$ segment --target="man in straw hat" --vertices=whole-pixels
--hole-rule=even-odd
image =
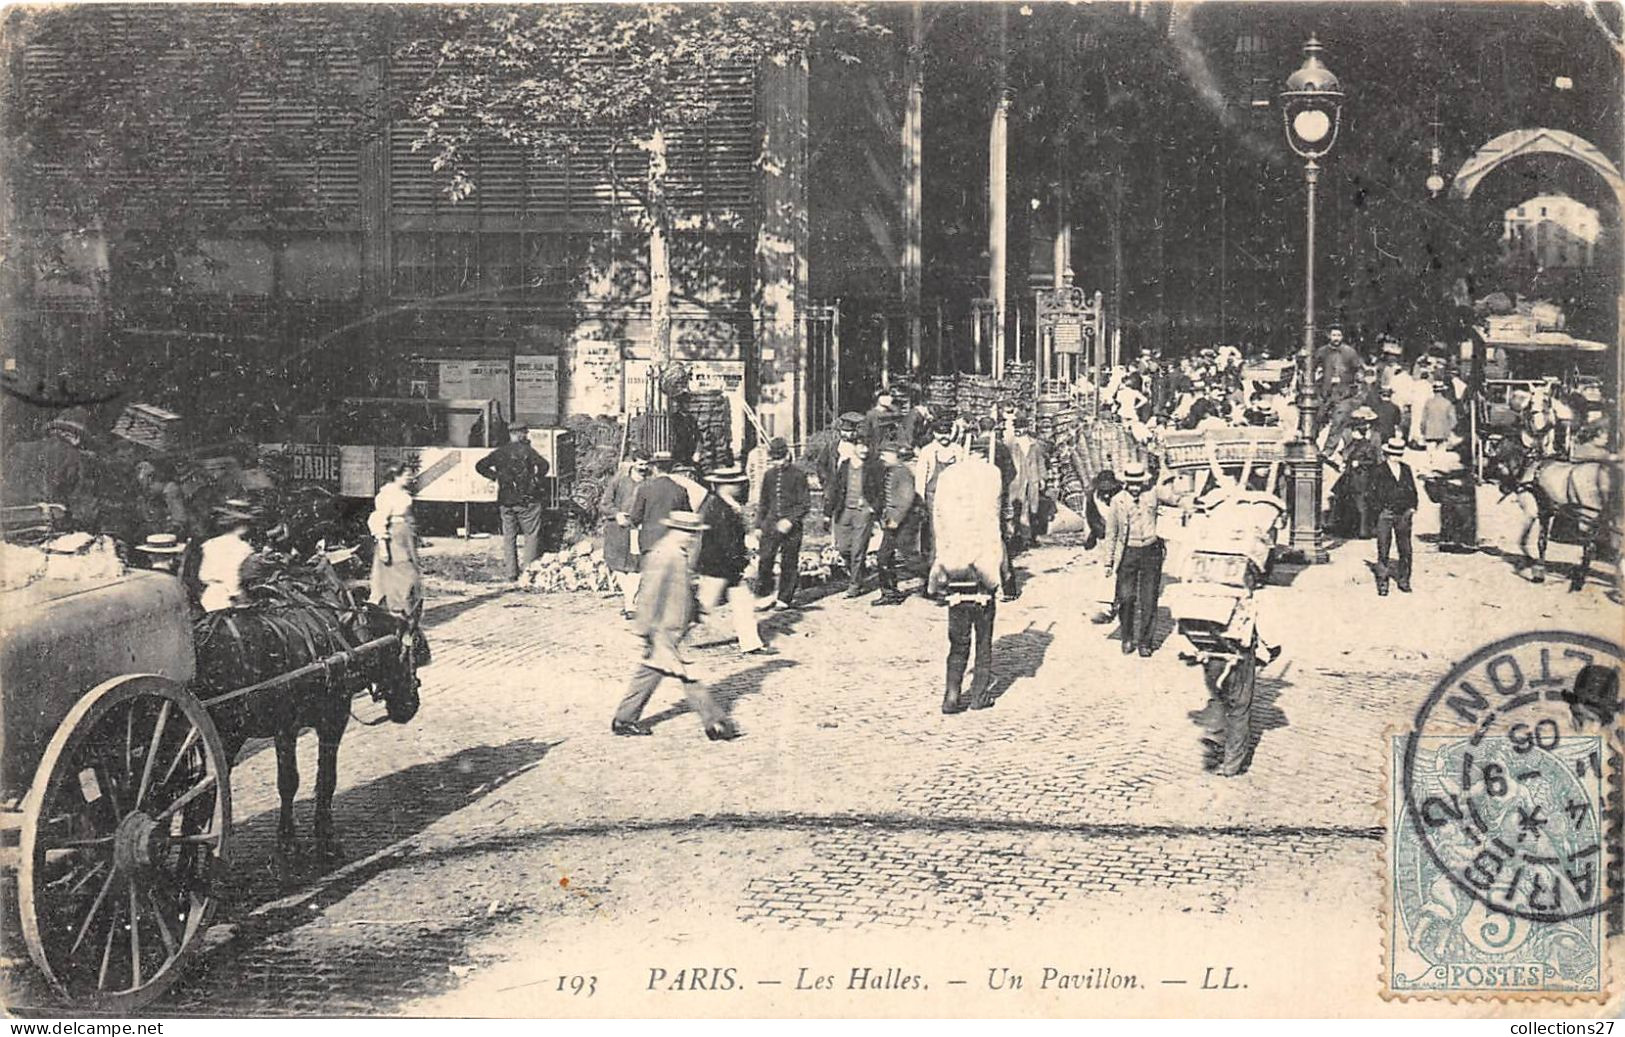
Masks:
[[[698,538],[708,526],[692,511],[674,511],[661,520],[665,533],[644,558],[635,628],[646,644],[643,658],[634,674],[627,694],[616,709],[611,726],[612,733],[623,736],[648,736],[653,729],[640,718],[655,690],[668,677],[677,678],[691,707],[699,716],[708,739],[730,740],[739,734],[706,687],[689,675],[678,645],[693,621],[692,563]]]
[[[1157,613],[1165,546],[1156,529],[1162,506],[1179,503],[1168,482],[1153,489],[1152,478],[1143,462],[1129,462],[1122,475],[1123,489],[1114,496],[1106,511],[1106,577],[1111,578],[1115,572],[1114,597],[1120,621],[1122,653],[1150,657],[1153,653],[1153,627]]]
[[[181,557],[187,548],[175,533],[155,533],[146,537],[145,541],[134,548],[145,557],[148,568],[178,576]]]
[[[1419,500],[1411,466],[1402,461],[1407,446],[1404,438],[1397,435],[1383,445],[1384,461],[1373,472],[1368,494],[1371,509],[1377,513],[1377,542],[1376,583],[1379,596],[1387,596],[1391,578],[1404,593],[1411,592],[1412,558],[1412,520]],[[1390,565],[1390,554],[1397,543],[1398,569]]]
[[[799,561],[805,518],[812,504],[807,472],[791,461],[789,447],[783,437],[775,437],[769,442],[767,451],[768,467],[762,478],[755,518],[760,537],[756,586],[757,607],[787,609],[793,606],[799,579]],[[773,598],[775,566],[778,570],[777,597]]]
[[[204,612],[220,611],[244,603],[242,584],[243,566],[254,556],[255,550],[248,537],[257,517],[249,501],[231,498],[215,509],[214,514],[218,534],[203,543],[197,577],[201,588],[200,605]]]
[[[712,470],[705,478],[712,488],[703,501],[699,512],[701,519],[708,527],[700,541],[697,562],[699,604],[706,613],[713,613],[726,601],[742,654],[778,654],[763,643],[755,617],[754,597],[743,583],[743,574],[748,562],[742,498],[749,478],[738,465]]]

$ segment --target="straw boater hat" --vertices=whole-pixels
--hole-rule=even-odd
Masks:
[[[1368,406],[1362,406],[1352,411],[1351,418],[1356,421],[1372,422],[1377,419],[1377,415],[1375,411]]]
[[[1144,463],[1140,462],[1129,462],[1125,466],[1122,476],[1122,481],[1125,485],[1146,484],[1151,481],[1149,473]]]
[[[1402,355],[1403,350],[1399,342],[1395,339],[1391,338],[1386,338],[1382,345],[1382,352],[1387,355],[1396,356]]]
[[[64,411],[46,424],[47,430],[65,431],[80,436],[88,435],[88,412],[83,408],[75,407]]]
[[[1393,456],[1402,456],[1406,449],[1406,440],[1401,436],[1396,436],[1387,440],[1383,447],[1383,451],[1386,455]]]
[[[701,518],[698,514],[690,511],[674,511],[662,520],[662,524],[670,529],[691,532],[702,532],[710,528]]]
[[[706,481],[714,485],[747,483],[750,479],[739,465],[731,465],[718,468],[711,471],[706,475]]]
[[[151,554],[169,555],[183,553],[186,546],[175,534],[166,533],[150,534],[143,543],[136,546],[136,550]]]

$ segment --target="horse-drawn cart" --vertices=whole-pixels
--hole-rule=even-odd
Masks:
[[[363,638],[364,625],[328,645],[289,655],[301,664],[233,691],[202,680],[193,622],[180,580],[166,574],[134,570],[111,579],[53,578],[49,571],[29,582],[0,592],[0,758],[3,762],[3,854],[15,877],[20,929],[33,963],[64,1001],[81,1008],[125,1012],[156,998],[175,978],[203,936],[230,854],[232,758],[247,736],[262,733],[242,717],[243,709],[335,672],[364,668],[375,657],[410,660],[400,627]]]

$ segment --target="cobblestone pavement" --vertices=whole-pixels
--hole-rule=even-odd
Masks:
[[[1446,557],[1419,543],[1415,595],[1374,596],[1367,543],[1336,547],[1331,564],[1282,573],[1261,596],[1265,623],[1286,654],[1260,676],[1256,758],[1241,778],[1217,779],[1189,714],[1204,703],[1201,676],[1166,643],[1151,660],[1121,656],[1111,627],[1087,622],[1107,588],[1095,558],[1075,546],[1046,545],[1023,556],[1024,596],[998,611],[996,709],[946,718],[940,714],[945,615],[919,598],[891,610],[834,595],[763,621],[778,657],[740,658],[720,624],[699,630],[692,655],[746,735],[734,744],[710,744],[670,684],[650,706],[655,738],[614,739],[606,728],[637,651],[613,600],[486,589],[433,606],[427,619],[436,659],[423,673],[423,709],[411,726],[352,727],[344,744],[335,810],[349,863],[280,878],[270,864],[276,805],[273,754],[253,748],[234,773],[234,864],[225,902],[189,975],[153,1011],[162,1014],[569,1011],[552,981],[567,969],[638,970],[698,949],[758,947],[761,961],[825,930],[911,940],[968,928],[990,947],[1024,925],[1070,926],[1108,948],[1126,928],[1190,942],[1189,921],[1372,919],[1378,909],[1386,731],[1406,718],[1451,663],[1497,636],[1554,625],[1617,636],[1617,609],[1598,582],[1574,596],[1559,582],[1530,586],[1499,553]],[[306,736],[300,822],[307,833],[315,745]],[[1486,535],[1505,546],[1507,513],[1486,499]],[[1380,944],[1372,925],[1368,957],[1354,956],[1374,976]],[[23,968],[12,1003],[34,997]]]

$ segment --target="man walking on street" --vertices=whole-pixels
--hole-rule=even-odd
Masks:
[[[1418,496],[1412,468],[1401,460],[1406,448],[1406,441],[1397,435],[1383,446],[1384,463],[1378,466],[1372,476],[1369,494],[1372,509],[1377,513],[1377,560],[1375,572],[1378,596],[1388,596],[1390,577],[1404,593],[1411,593],[1412,557],[1412,527]],[[1397,545],[1398,569],[1390,567],[1390,552]]]
[[[1178,499],[1167,482],[1153,490],[1149,473],[1143,463],[1131,462],[1124,468],[1124,488],[1111,501],[1106,515],[1107,577],[1116,574],[1114,594],[1120,622],[1123,654],[1130,654],[1137,649],[1141,658],[1153,655],[1153,627],[1156,619],[1165,547],[1156,530],[1161,506],[1178,504]]]
[[[762,642],[756,620],[753,597],[741,580],[747,564],[746,529],[741,496],[749,480],[742,468],[732,466],[708,472],[707,481],[712,488],[703,502],[699,514],[707,528],[701,538],[696,569],[699,576],[698,596],[701,609],[708,614],[716,612],[726,604],[742,654],[778,654]]]
[[[548,464],[529,442],[527,425],[519,423],[509,426],[510,441],[492,451],[475,464],[476,473],[497,483],[505,580],[512,581],[539,556],[542,507]],[[522,558],[517,551],[516,538],[522,531],[524,538],[524,549]]]
[[[925,560],[925,570],[929,574],[935,552],[934,513],[934,495],[939,473],[964,456],[963,448],[954,441],[955,431],[953,418],[941,416],[934,421],[932,427],[933,439],[922,448],[915,463],[915,491],[924,501],[921,537],[921,550]],[[936,596],[927,588],[927,597]]]
[[[866,440],[859,438],[854,440],[855,456],[841,463],[830,486],[826,490],[825,513],[832,523],[834,546],[844,559],[849,575],[848,598],[863,594],[863,581],[869,541],[884,490],[885,471],[870,455],[870,446]]]
[[[639,577],[638,551],[634,542],[634,530],[630,515],[638,488],[648,476],[649,460],[647,453],[639,449],[625,471],[617,474],[606,487],[599,503],[600,512],[605,516],[603,555],[607,566],[612,572],[623,595],[622,617],[630,619],[634,615]]]
[[[708,739],[725,741],[738,736],[737,730],[705,686],[690,676],[678,648],[693,619],[692,559],[698,538],[707,529],[697,513],[676,510],[660,521],[666,532],[645,558],[635,629],[645,641],[644,655],[612,720],[611,732],[624,736],[648,736],[653,731],[640,717],[656,689],[668,676],[679,680],[691,708],[699,716]]]
[[[1037,538],[1035,529],[1040,506],[1040,492],[1046,465],[1045,445],[1029,434],[1030,421],[1024,414],[1014,417],[1014,435],[1009,445],[1015,475],[1009,490],[1010,504],[1013,515],[1013,537],[1021,550],[1037,544]]]
[[[788,443],[782,438],[776,437],[769,442],[767,453],[769,466],[763,476],[756,508],[756,522],[760,538],[755,592],[758,606],[787,609],[793,606],[799,579],[799,560],[805,520],[811,501],[807,473],[790,461]],[[777,599],[773,598],[775,566],[778,570]]]
[[[947,467],[939,476],[932,521],[939,534],[937,552],[929,578],[929,590],[945,594],[949,612],[949,650],[942,712],[949,714],[992,706],[991,688],[993,678],[992,635],[996,609],[993,593],[1003,582],[1007,564],[1000,520],[1001,479],[998,470],[987,458],[994,448],[990,439],[980,438],[971,457]],[[962,697],[962,684],[974,640],[976,671],[969,702]]]
[[[908,462],[912,457],[912,450],[904,443],[892,441],[881,448],[881,460],[885,467],[885,480],[880,512],[882,539],[877,555],[877,565],[882,593],[872,604],[882,606],[896,605],[907,599],[907,593],[900,591],[896,568],[896,560],[900,547],[906,559],[915,554],[910,535],[917,537],[917,501],[913,473]]]

